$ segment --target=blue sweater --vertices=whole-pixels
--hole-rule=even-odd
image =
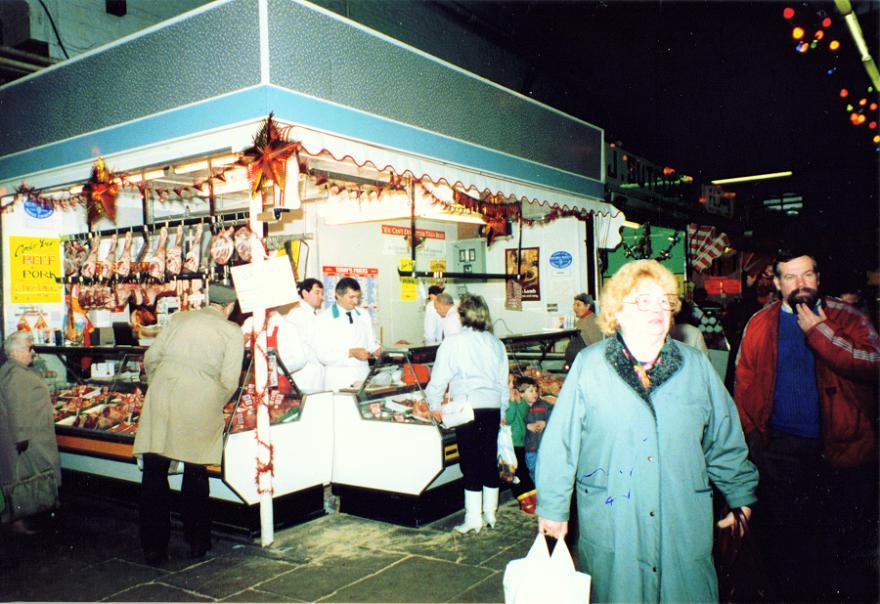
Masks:
[[[819,394],[816,381],[815,360],[812,352],[806,344],[805,335],[797,323],[797,315],[782,308],[780,312],[777,364],[773,411],[770,420],[770,425],[773,429],[797,436],[808,438],[818,438],[820,434]]]

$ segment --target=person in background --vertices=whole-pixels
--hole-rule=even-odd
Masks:
[[[426,345],[437,344],[442,340],[442,333],[441,318],[436,309],[434,302],[438,294],[443,293],[444,289],[442,285],[431,285],[428,289],[428,300],[425,307],[424,328],[424,341]]]
[[[875,557],[877,544],[877,385],[880,366],[880,339],[867,317],[849,304],[819,294],[820,278],[816,258],[806,251],[782,251],[773,263],[774,281],[782,299],[759,310],[747,323],[736,362],[735,398],[752,457],[762,475],[759,490],[761,513],[756,519],[761,530],[773,599],[827,601],[849,598],[877,600],[876,565],[869,577],[859,573],[859,554]]]
[[[672,327],[670,329],[670,336],[674,339],[684,343],[697,349],[708,357],[708,351],[703,334],[696,323],[696,319],[693,315],[693,309],[690,303],[685,300],[680,301],[681,309],[674,318]]]
[[[461,297],[459,306],[463,327],[461,332],[444,339],[437,350],[430,381],[425,389],[426,399],[437,421],[442,420],[441,405],[448,386],[449,400],[458,401],[465,398],[474,410],[474,420],[455,428],[465,494],[465,518],[463,524],[453,527],[457,532],[481,531],[484,522],[491,527],[495,527],[500,481],[497,463],[497,439],[501,417],[506,415],[509,398],[508,382],[509,364],[504,344],[492,334],[492,322],[488,307],[481,296],[467,294]]]
[[[290,311],[290,304],[267,310],[266,333],[266,345],[268,353],[268,385],[285,394],[291,392],[291,386],[284,372],[276,361],[280,361],[289,374],[302,369],[307,363],[306,351],[303,341],[295,327],[287,318]],[[253,327],[253,316],[248,316],[241,327],[244,337],[245,348],[249,351],[252,349]]]
[[[287,321],[291,324],[299,335],[305,357],[305,364],[300,368],[295,370],[288,367],[297,386],[304,395],[322,391],[324,383],[324,369],[317,355],[317,322],[324,298],[324,289],[322,284],[319,280],[309,277],[298,284],[298,292],[301,299],[298,305],[291,310],[286,316]]]
[[[579,330],[579,335],[572,338],[565,350],[565,368],[570,367],[579,351],[604,338],[597,324],[597,317],[594,313],[594,300],[588,293],[581,293],[575,296],[572,309],[576,319],[574,327]]]
[[[518,381],[517,388],[521,397],[529,406],[524,418],[526,431],[524,440],[525,458],[530,477],[534,482],[537,456],[542,434],[552,411],[552,406],[544,400],[540,398],[537,383],[533,378],[523,377]]]
[[[451,335],[459,333],[462,328],[461,318],[458,310],[451,295],[447,293],[440,293],[435,297],[434,304],[436,312],[440,318],[441,332],[441,340]]]
[[[316,326],[317,339],[316,350],[319,361],[325,366],[324,390],[335,390],[352,387],[366,378],[369,372],[368,359],[381,355],[381,347],[374,334],[372,322],[370,314],[358,307],[361,296],[360,284],[353,278],[345,277],[338,281],[335,290],[335,303],[320,313]]]
[[[535,486],[526,461],[525,444],[526,427],[525,418],[529,408],[529,403],[521,397],[516,377],[511,373],[509,377],[509,388],[510,398],[508,408],[501,423],[511,426],[511,434],[517,461],[517,467],[515,475],[520,481],[516,484],[511,484],[511,491],[519,503],[520,509],[528,514],[534,514],[537,501]]]
[[[667,337],[673,313],[678,308],[677,280],[670,271],[654,260],[637,260],[624,265],[605,285],[601,299],[599,325],[608,338],[578,354],[561,390],[538,451],[537,476],[539,531],[561,540],[567,533],[571,493],[577,488],[577,508],[580,528],[579,557],[584,571],[592,575],[592,598],[599,602],[717,602],[719,598],[716,573],[713,564],[713,501],[710,480],[720,490],[731,508],[742,507],[747,517],[756,499],[757,472],[747,458],[747,450],[734,404],[706,356]],[[718,527],[734,526],[733,513],[721,520]]]
[[[172,459],[184,462],[182,489],[184,532],[193,558],[202,558],[211,546],[209,504],[209,487],[207,465],[221,463],[224,425],[223,408],[239,386],[244,349],[240,327],[227,319],[236,303],[235,290],[219,283],[209,287],[209,305],[201,309],[175,313],[145,354],[144,365],[149,384],[135,438],[133,454],[144,458],[140,512],[140,534],[146,562],[154,566],[166,559],[170,532],[170,493],[167,475]]]
[[[3,347],[8,360],[0,367],[0,443],[0,484],[25,479],[51,468],[54,472],[57,486],[61,485],[61,468],[55,433],[55,427],[49,389],[43,380],[30,368],[35,356],[30,333],[18,331],[13,333],[5,339]],[[35,532],[25,518],[8,523],[12,532],[27,535]]]

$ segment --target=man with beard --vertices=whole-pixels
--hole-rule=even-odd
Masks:
[[[780,253],[773,265],[774,283],[782,298],[758,311],[746,325],[736,363],[735,399],[752,458],[761,473],[755,519],[764,548],[772,601],[835,601],[849,597],[876,601],[877,571],[868,562],[876,548],[877,379],[880,366],[880,339],[865,315],[839,299],[819,296],[819,274],[815,259],[807,253]],[[860,564],[856,558],[860,553],[869,555]]]

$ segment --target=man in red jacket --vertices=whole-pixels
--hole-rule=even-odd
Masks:
[[[761,531],[773,599],[788,601],[832,601],[852,596],[877,600],[876,564],[852,557],[862,552],[876,553],[877,447],[877,386],[880,363],[880,338],[865,315],[839,299],[819,296],[819,274],[814,256],[802,253],[780,253],[773,265],[775,283],[781,299],[757,312],[746,325],[736,363],[735,398],[752,457],[760,473],[756,521]]]

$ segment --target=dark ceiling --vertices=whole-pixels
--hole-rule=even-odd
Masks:
[[[471,13],[473,26],[531,63],[533,69],[519,91],[604,128],[607,141],[621,141],[623,148],[659,164],[668,165],[703,182],[718,178],[792,170],[793,178],[734,187],[742,201],[789,191],[804,195],[807,226],[868,232],[876,228],[878,213],[878,154],[865,125],[853,128],[838,90],[842,88],[877,101],[878,92],[868,93],[869,80],[845,24],[832,3],[726,2],[507,2],[459,0],[451,4]],[[823,43],[834,37],[843,44],[836,54],[823,45],[802,55],[794,50],[792,24],[804,26],[811,39],[826,14],[833,19]],[[877,58],[879,2],[854,3],[873,57]],[[796,10],[791,23],[781,14],[787,5]]]

